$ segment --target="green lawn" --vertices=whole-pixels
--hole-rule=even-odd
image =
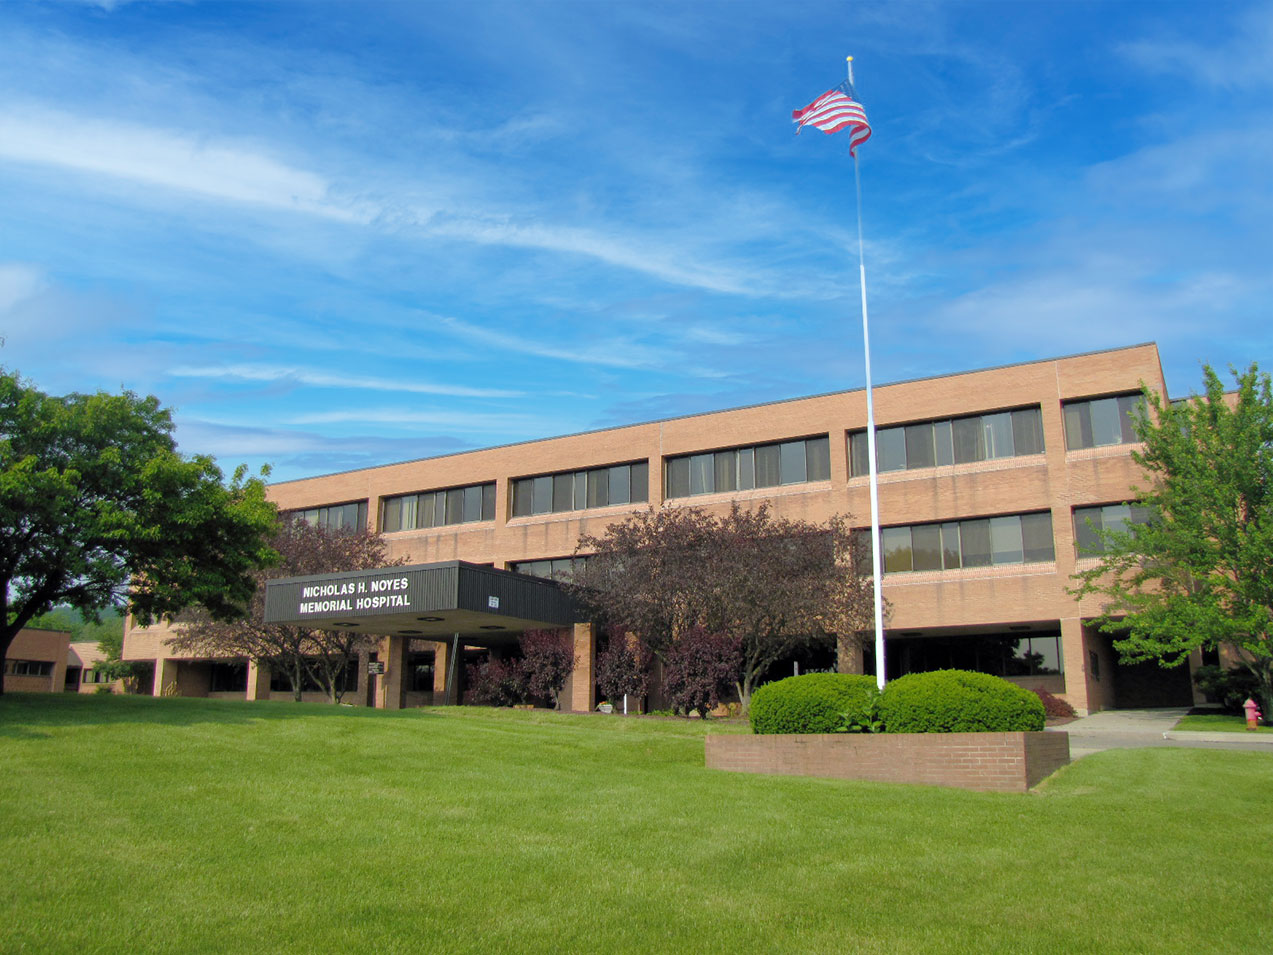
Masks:
[[[1175,725],[1174,729],[1181,731],[1216,732],[1246,732],[1246,724],[1244,716],[1221,713],[1188,714]],[[1260,725],[1255,731],[1259,733],[1273,733],[1273,726]]]
[[[932,788],[707,772],[700,723],[455,708],[389,713],[306,705],[88,696],[8,696],[0,705],[0,952],[243,953],[712,953],[937,952],[1180,953],[1273,951],[1273,919],[1264,875],[1272,832],[1273,754],[1160,748],[1086,756],[1031,795],[982,794]]]

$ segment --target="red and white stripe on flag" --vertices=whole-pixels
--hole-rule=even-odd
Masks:
[[[850,132],[850,153],[855,154],[856,148],[871,137],[871,129],[863,107],[840,90],[830,90],[802,109],[793,111],[793,120],[798,124],[797,133],[806,125],[811,125],[828,134],[832,134],[848,128]]]

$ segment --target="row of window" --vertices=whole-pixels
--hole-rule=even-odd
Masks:
[[[1152,513],[1150,509],[1135,505],[1118,504],[1099,506],[1074,508],[1075,545],[1078,556],[1102,554],[1104,549],[1101,531],[1123,532],[1132,525],[1148,523]]]
[[[5,675],[22,676],[51,676],[54,664],[50,661],[7,660],[5,664]]]
[[[877,468],[879,472],[916,469],[1044,453],[1041,411],[1037,407],[876,429]],[[865,431],[850,434],[850,472],[853,477],[869,474],[868,444]]]
[[[381,531],[388,532],[494,520],[495,515],[495,483],[490,483],[391,497],[382,499]]]
[[[510,569],[518,573],[538,577],[563,581],[568,581],[572,579],[574,574],[586,561],[586,557],[565,557],[559,558],[523,561],[512,564]]]
[[[920,469],[1044,453],[1041,407],[1034,407],[880,428],[876,432],[877,469],[881,472]],[[830,480],[829,436],[800,439],[666,458],[665,496],[669,499]],[[640,462],[514,479],[511,484],[513,517],[523,517],[648,501],[648,462]],[[494,520],[495,484],[489,483],[385,498],[382,502],[381,529],[386,532]],[[1067,449],[1073,450],[1136,442],[1133,420],[1143,404],[1139,393],[1064,403],[1063,415]],[[362,501],[289,512],[294,516],[330,529],[364,530],[367,526],[367,501]],[[869,471],[866,431],[849,434],[849,475],[862,476]]]
[[[512,482],[512,517],[519,517],[648,502],[648,460],[606,467],[557,473],[517,479]]]
[[[886,665],[891,679],[906,673],[948,669],[957,669],[988,673],[1007,678],[1018,677],[1060,675],[1064,671],[1061,634],[1055,632],[1047,634],[1013,635],[998,635],[943,637],[890,637]]]
[[[666,464],[666,495],[669,499],[700,495],[828,480],[830,476],[829,438],[825,435],[800,440],[734,448],[721,451],[668,458]]]
[[[881,551],[885,573],[937,570],[1049,561],[1055,560],[1050,512],[1025,514],[886,528],[881,528]]]

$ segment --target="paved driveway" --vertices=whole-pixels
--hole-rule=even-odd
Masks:
[[[1064,731],[1070,734],[1071,757],[1075,758],[1106,749],[1157,746],[1228,749],[1254,749],[1273,754],[1273,734],[1173,732],[1174,724],[1188,712],[1188,708],[1162,708],[1156,709],[1105,711],[1058,726],[1049,727],[1049,731]]]

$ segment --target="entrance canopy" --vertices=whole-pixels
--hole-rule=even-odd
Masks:
[[[525,629],[554,629],[572,625],[579,617],[568,595],[553,581],[459,561],[276,579],[267,583],[264,622],[322,629],[354,629],[362,633],[440,640],[459,634],[472,644],[495,645],[512,641]]]

